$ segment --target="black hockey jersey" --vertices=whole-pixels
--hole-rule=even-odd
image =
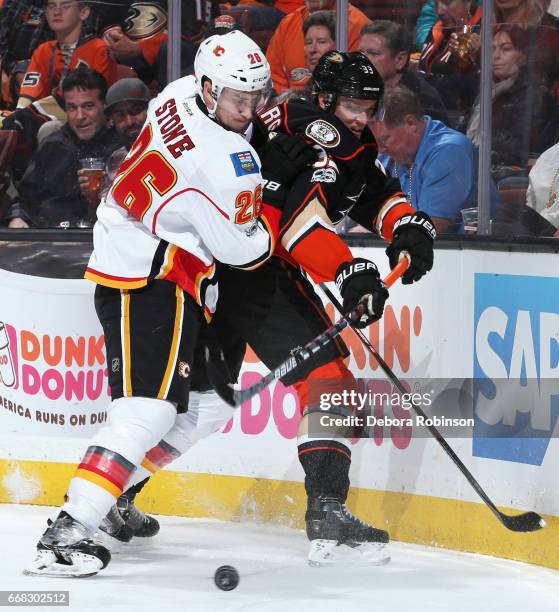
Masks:
[[[304,100],[290,100],[261,113],[260,120],[269,132],[276,131],[301,134],[307,142],[314,142],[321,150],[320,159],[294,182],[283,209],[280,234],[281,242],[287,253],[316,279],[332,280],[339,264],[352,259],[350,251],[336,233],[335,226],[347,215],[366,228],[377,233],[387,240],[392,240],[395,221],[413,210],[406,201],[398,182],[386,175],[382,166],[376,160],[376,144],[370,131],[366,127],[360,141],[337,117]]]

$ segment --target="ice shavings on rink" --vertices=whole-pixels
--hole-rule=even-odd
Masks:
[[[310,568],[306,562],[307,541],[303,532],[287,528],[249,523],[233,523],[176,517],[160,517],[161,533],[152,540],[137,539],[113,557],[111,564],[96,577],[85,579],[26,578],[20,571],[33,558],[35,545],[52,513],[52,507],[0,505],[0,590],[70,590],[70,611],[164,612],[233,611],[288,612],[378,612],[557,612],[559,608],[559,572],[489,557],[397,543],[392,543],[392,562],[386,566]],[[213,584],[214,570],[225,564],[235,566],[240,574],[240,584],[234,591],[221,592]]]

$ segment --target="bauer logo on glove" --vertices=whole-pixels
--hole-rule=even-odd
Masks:
[[[417,213],[413,215],[406,215],[397,220],[394,225],[393,233],[396,234],[398,230],[400,230],[406,225],[418,227],[422,227],[431,237],[434,241],[437,235],[436,230],[430,218],[425,213]]]
[[[381,279],[376,265],[371,261],[361,258],[356,258],[352,261],[342,263],[339,267],[336,274],[336,284],[343,299],[343,309],[346,314],[354,310],[361,303],[363,311],[358,319],[350,321],[354,327],[364,328],[382,317],[385,302],[388,297],[388,291]]]

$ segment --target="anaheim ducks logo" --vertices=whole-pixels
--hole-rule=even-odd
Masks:
[[[311,72],[307,68],[299,67],[291,70],[290,74],[291,80],[297,82],[302,80],[307,79],[311,76]]]
[[[314,121],[308,125],[305,131],[306,135],[320,145],[327,148],[335,147],[340,143],[340,135],[337,129],[332,124],[320,119]]]
[[[218,57],[222,56],[225,52],[225,50],[222,46],[218,45],[214,48],[213,52],[215,56],[216,55]]]
[[[148,2],[135,2],[130,6],[128,16],[125,22],[125,32],[130,39],[135,40],[147,39],[163,32],[167,26],[167,12],[159,6]]]
[[[343,61],[343,56],[338,52],[333,52],[332,54],[328,56],[329,61],[338,63],[342,63]]]

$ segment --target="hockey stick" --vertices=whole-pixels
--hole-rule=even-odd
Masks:
[[[520,532],[527,532],[536,531],[546,526],[545,520],[538,514],[534,512],[527,512],[514,516],[507,515],[500,511],[492,501],[440,432],[434,425],[425,425],[429,431],[465,477],[472,487],[501,523],[511,531]],[[386,375],[398,390],[403,394],[408,392],[399,379],[360,329],[353,328],[365,347],[376,360]],[[320,283],[320,287],[339,313],[341,314],[341,305],[327,286]],[[411,401],[412,408],[418,416],[427,420],[427,416],[419,405]]]
[[[223,374],[227,369],[223,356],[221,356],[221,362],[217,362],[207,347],[205,353],[208,378],[218,395],[230,406],[237,407],[250,399],[275,381],[280,379],[310,359],[354,321],[358,320],[363,315],[365,306],[359,304],[354,309],[321,334],[291,355],[284,361],[256,383],[246,389],[236,390],[227,383]],[[409,267],[409,258],[403,258],[386,277],[383,282],[389,288]]]

